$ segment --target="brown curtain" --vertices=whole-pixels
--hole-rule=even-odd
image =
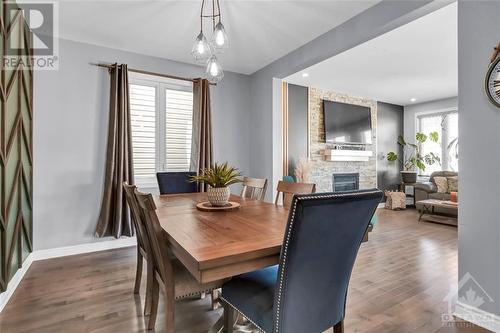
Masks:
[[[210,167],[213,161],[213,149],[212,134],[211,117],[210,94],[210,85],[207,79],[195,79],[193,85],[193,135],[191,155],[191,171],[199,172],[203,169]],[[206,189],[206,184],[200,184],[198,189],[203,193]]]
[[[127,65],[123,64],[122,65],[114,64],[110,70],[110,103],[107,148],[105,171],[104,188],[100,213],[95,233],[97,237],[112,236],[118,238],[121,236],[132,236],[133,234],[129,212],[123,193],[122,184],[125,181],[133,185],[133,175],[132,152],[129,94]]]

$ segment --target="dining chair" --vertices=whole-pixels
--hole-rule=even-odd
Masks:
[[[351,273],[359,248],[371,218],[384,195],[379,189],[357,191],[340,193],[322,193],[294,196],[289,215],[280,257],[279,264],[235,277],[223,285],[221,298],[224,308],[224,323],[227,333],[232,331],[235,310],[246,317],[263,332],[285,333],[322,332],[334,326],[334,333],[343,333],[343,324],[348,287]]]
[[[136,188],[134,192],[141,211],[141,216],[145,224],[153,259],[153,266],[154,276],[152,280],[151,308],[148,323],[148,329],[154,329],[158,310],[159,290],[161,289],[164,295],[165,321],[165,332],[169,333],[173,333],[175,329],[174,315],[175,313],[175,302],[181,299],[210,292],[221,287],[223,281],[219,280],[202,284],[198,283],[197,281],[178,259],[169,257],[169,243],[165,233],[160,225],[156,211],[156,206],[151,194],[141,193]]]
[[[243,178],[242,186],[241,197],[253,199],[263,201],[267,190],[267,179],[263,179],[247,177]]]
[[[159,187],[160,194],[170,194],[187,193],[191,193],[198,192],[198,185],[194,182],[190,182],[190,177],[196,176],[196,172],[158,172],[156,174]]]
[[[279,181],[277,187],[277,193],[275,201],[275,204],[278,205],[280,194],[282,195],[282,201],[283,205],[286,209],[290,208],[292,200],[294,194],[310,194],[315,192],[315,184],[311,183],[298,183],[296,182],[292,183],[284,181]]]
[[[149,315],[151,302],[151,286],[153,275],[153,266],[148,238],[144,223],[142,220],[137,200],[134,193],[136,186],[134,185],[130,185],[124,181],[122,185],[124,190],[126,199],[132,215],[132,219],[136,231],[137,245],[137,260],[134,293],[138,295],[140,289],[143,265],[143,261],[146,260],[146,277],[146,292],[144,312],[145,315]]]

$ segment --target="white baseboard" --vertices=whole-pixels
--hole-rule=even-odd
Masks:
[[[36,261],[73,255],[95,252],[126,247],[135,246],[137,243],[135,236],[128,238],[123,238],[115,240],[104,241],[57,248],[41,250],[36,250],[29,254],[23,263],[22,268],[18,270],[10,281],[5,292],[0,293],[0,314],[4,308],[27,272],[33,262]]]
[[[476,325],[489,330],[496,333],[500,333],[500,316],[496,315],[460,302],[456,302],[455,311],[454,315],[457,317],[472,323]]]
[[[4,308],[13,294],[26,273],[30,267],[33,261],[33,255],[31,252],[24,261],[21,269],[16,272],[8,284],[7,289],[2,293],[0,293],[0,314]]]
[[[67,256],[88,253],[133,246],[137,244],[135,237],[129,237],[127,238],[122,238],[114,240],[104,241],[89,243],[82,244],[71,246],[48,249],[34,251],[33,254],[34,258],[33,261],[43,260],[48,259]]]
[[[385,208],[385,202],[381,203],[379,203],[377,207],[377,209],[380,209]]]

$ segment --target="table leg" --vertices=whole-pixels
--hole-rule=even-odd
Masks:
[[[427,213],[429,213],[429,209],[426,205],[422,205],[422,209],[420,213],[420,215],[418,221],[421,221],[423,215]]]

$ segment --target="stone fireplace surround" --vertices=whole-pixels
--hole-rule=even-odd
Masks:
[[[309,153],[312,164],[310,179],[311,182],[315,183],[317,192],[331,192],[333,188],[332,179],[332,174],[337,173],[342,173],[359,172],[359,189],[372,188],[377,186],[376,160],[377,155],[376,144],[368,145],[365,148],[372,151],[372,155],[367,162],[361,162],[325,161],[322,152],[325,149],[331,149],[334,145],[325,142],[324,116],[322,99],[370,107],[372,120],[372,142],[376,143],[377,115],[377,103],[373,100],[359,97],[355,97],[335,92],[310,87],[308,95],[309,140]]]

